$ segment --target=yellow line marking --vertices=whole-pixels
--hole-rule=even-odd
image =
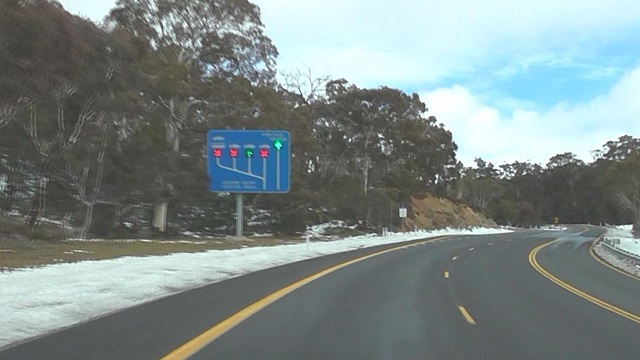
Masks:
[[[553,275],[538,263],[536,257],[538,252],[543,248],[558,240],[554,240],[538,246],[531,251],[529,255],[529,261],[532,267],[542,275],[557,285],[574,294],[602,308],[612,312],[618,315],[634,322],[640,325],[640,316],[634,314],[624,310],[586,293],[563,281]]]
[[[165,356],[160,359],[165,360],[187,359],[212,342],[242,322],[281,298],[311,282],[338,270],[359,262],[381,255],[402,249],[407,249],[415,244],[409,244],[395,247],[377,252],[344,262],[326,269],[300,280],[272,293],[241,310],[197,336]],[[443,238],[440,237],[419,242],[422,244],[428,243]]]
[[[589,251],[591,256],[597,261],[601,264],[621,274],[636,280],[640,280],[640,277],[636,275],[626,272],[610,264],[604,260],[602,259],[596,254],[594,249],[598,242],[603,236],[604,238],[604,234],[602,235],[596,239],[594,241],[591,245]]]
[[[476,323],[472,316],[469,313],[465,308],[464,306],[458,306],[459,309],[462,314],[468,323],[472,325],[476,325]]]
[[[473,247],[469,249],[469,251],[473,251],[476,249]]]
[[[458,258],[458,256],[454,256],[452,259],[452,261],[456,261]]]
[[[450,275],[448,271],[445,271],[444,273],[444,277],[447,279],[449,279],[449,275]]]

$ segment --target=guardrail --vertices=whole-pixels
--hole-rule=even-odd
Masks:
[[[605,237],[602,241],[602,244],[616,253],[625,257],[633,261],[640,265],[640,255],[632,253],[618,247],[621,241],[619,238],[609,238]]]

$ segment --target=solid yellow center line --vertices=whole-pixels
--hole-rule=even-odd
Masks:
[[[543,276],[557,285],[574,294],[600,307],[638,324],[640,324],[640,316],[617,307],[591,295],[586,293],[579,289],[561,280],[542,267],[537,260],[537,255],[539,251],[557,240],[554,240],[534,248],[529,255],[529,261],[532,267]]]
[[[449,279],[450,274],[448,273],[450,272],[446,271],[444,273],[444,277],[447,279]]]
[[[472,316],[469,313],[465,308],[464,306],[458,306],[459,309],[465,319],[468,323],[472,325],[476,325],[476,323]]]

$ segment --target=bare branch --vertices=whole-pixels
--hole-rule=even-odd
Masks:
[[[69,137],[66,141],[61,140],[62,148],[63,152],[69,150],[72,146],[76,144],[80,137],[81,132],[86,121],[89,120],[95,116],[95,112],[90,109],[93,103],[94,102],[90,99],[85,102],[79,115],[78,120],[75,125],[73,131]],[[63,132],[65,126],[63,124],[61,128],[59,124],[59,135],[62,140],[66,136]],[[104,117],[104,113],[99,114],[103,120]],[[64,119],[62,122],[64,123]]]
[[[12,121],[13,121],[17,114],[17,107],[14,105],[5,104],[4,106],[0,107],[0,129],[1,129],[6,126]]]
[[[299,70],[294,73],[280,73],[284,80],[283,89],[299,96],[304,103],[308,105],[315,100],[321,97],[323,86],[329,81],[330,77],[326,76],[315,78],[312,76],[312,72],[310,68],[306,66],[306,74]]]
[[[632,178],[630,181],[629,187],[627,192],[619,191],[615,196],[617,201],[623,208],[632,212],[636,219],[640,221],[640,179],[636,178]]]

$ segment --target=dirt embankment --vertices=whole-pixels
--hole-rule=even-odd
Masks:
[[[422,198],[411,198],[411,204],[408,208],[408,217],[406,221],[409,228],[417,227],[423,229],[433,229],[449,227],[457,227],[480,226],[494,227],[497,226],[495,222],[487,217],[472,210],[469,206],[455,203],[447,199],[429,195]]]

